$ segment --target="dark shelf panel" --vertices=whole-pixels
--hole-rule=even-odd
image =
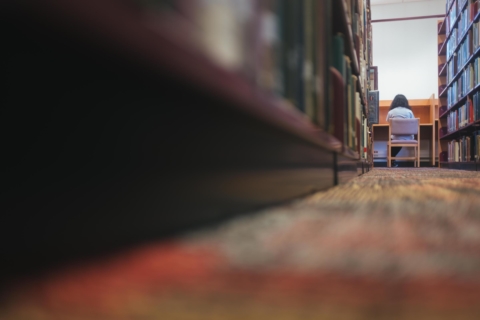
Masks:
[[[444,18],[442,22],[439,24],[438,31],[438,35],[442,35],[446,34],[446,18]]]
[[[360,162],[362,160],[352,160],[351,157],[341,153],[336,155],[336,180],[337,178],[336,184],[342,184],[347,182],[353,178],[359,175],[361,169],[359,170],[360,165],[360,169],[362,165]]]
[[[474,171],[479,171],[479,167],[478,163],[470,161],[471,162],[440,162],[439,164],[440,168],[451,169],[463,170]]]

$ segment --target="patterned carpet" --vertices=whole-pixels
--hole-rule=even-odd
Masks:
[[[200,230],[169,241],[154,244],[95,261],[64,268],[43,276],[16,283],[1,302],[0,319],[292,319],[480,319],[480,172],[423,168],[388,169],[377,168],[345,184],[284,205],[243,216],[206,230]]]

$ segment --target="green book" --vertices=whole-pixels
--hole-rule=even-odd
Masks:
[[[332,37],[332,52],[333,50],[332,59],[332,66],[338,70],[341,73],[344,80],[346,79],[346,72],[344,56],[344,37],[342,33],[338,33]]]

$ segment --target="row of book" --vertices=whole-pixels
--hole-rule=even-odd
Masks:
[[[171,30],[175,29],[175,24],[181,27],[181,37],[199,51],[206,55],[219,65],[238,74],[266,94],[280,97],[286,105],[301,111],[313,122],[328,132],[333,132],[333,118],[336,107],[332,105],[328,66],[333,65],[331,35],[333,23],[333,1],[303,0],[227,0],[217,1],[195,0],[127,0],[134,2],[151,17],[157,15],[165,21],[172,21]],[[366,88],[366,74],[369,63],[366,59],[365,48],[366,0],[341,0],[346,11],[341,13],[346,15],[353,38],[352,46],[356,51],[361,74],[356,80],[345,77],[345,87],[350,86],[359,92],[364,92],[361,87],[357,88],[357,83]],[[352,101],[347,108],[353,108],[356,102],[355,93],[345,96],[347,101]],[[346,109],[347,114],[354,113]],[[348,53],[342,52],[341,57]]]
[[[175,25],[180,26],[182,40],[190,42],[195,49],[206,55],[217,64],[238,74],[266,94],[282,98],[286,105],[300,110],[319,126],[327,129],[330,122],[328,102],[328,85],[327,53],[325,49],[330,47],[326,34],[330,29],[332,8],[326,5],[324,1],[310,0],[228,0],[216,1],[194,0],[130,0],[137,3],[144,10],[151,14],[160,14],[159,18],[172,23],[171,29],[175,31]]]
[[[463,8],[457,18],[459,23],[453,28],[449,34],[449,38],[447,42],[446,49],[446,53],[447,61],[454,54],[456,50],[459,43],[465,34],[471,30],[470,26],[474,20],[479,10],[480,1],[476,1],[464,6],[467,1],[463,0],[463,3],[459,4],[459,10]],[[449,20],[450,22],[452,16],[456,14],[456,7],[454,6],[447,17],[447,26]]]
[[[480,57],[477,57],[473,62],[464,67],[464,68],[457,80],[447,89],[447,108],[449,109],[462,99],[475,88],[480,84]]]
[[[457,73],[458,71],[457,59],[450,59],[447,65],[447,81],[450,83],[453,79]]]
[[[480,131],[476,131],[470,135],[466,135],[458,139],[454,140],[448,142],[448,151],[447,162],[461,162],[478,161],[480,158]]]
[[[344,35],[338,32],[333,38],[333,67],[337,70],[341,77],[341,81],[336,83],[341,83],[344,85],[336,92],[343,92],[344,98],[339,100],[341,105],[336,105],[336,108],[340,108],[345,111],[342,117],[339,109],[337,111],[342,119],[336,122],[338,126],[341,121],[343,121],[343,132],[336,135],[341,140],[343,140],[344,144],[353,150],[357,150],[360,137],[357,136],[357,119],[360,123],[361,115],[361,98],[359,93],[358,82],[358,77],[352,73],[351,58],[345,54],[344,47]]]
[[[454,54],[455,50],[457,46],[457,33],[453,31],[447,41],[446,46],[446,57],[448,61]]]
[[[452,4],[455,0],[446,0],[446,8],[445,12],[448,12],[449,9]]]
[[[370,134],[369,112],[370,108],[368,106],[370,99],[367,98],[370,92],[379,89],[374,86],[375,78],[379,78],[377,74],[372,74],[374,70],[370,68],[373,61],[372,36],[372,26],[370,22],[371,16],[371,10],[368,9],[362,1],[359,1],[360,6],[361,28],[354,31],[358,34],[357,38],[361,39],[360,44],[360,84],[362,87],[365,101],[368,101],[365,109],[366,113],[364,115],[358,108],[362,108],[357,98],[357,114],[361,114],[360,133],[360,144],[359,149],[361,158],[368,161],[373,161],[373,153],[368,151],[372,149],[372,138]],[[378,108],[376,108],[377,113],[378,115]]]
[[[459,108],[448,113],[447,118],[447,133],[454,132],[476,121],[480,120],[480,93],[478,92],[473,95],[473,99],[471,99],[468,96],[465,104],[459,107]]]
[[[446,29],[448,35],[453,29],[453,27],[460,18],[461,20],[461,15],[464,9],[465,4],[471,0],[454,0],[452,1],[446,1],[447,8],[446,13],[447,11],[446,20]]]
[[[480,21],[473,23],[472,28],[469,30],[468,35],[458,48],[458,50],[455,57],[449,60],[447,70],[447,81],[450,82],[456,75],[460,71],[465,67],[465,65],[480,46]]]
[[[147,11],[149,17],[159,16],[162,20],[172,22],[172,30],[178,25],[181,32],[182,41],[189,41],[195,49],[204,54],[220,66],[239,75],[251,83],[263,93],[281,98],[285,105],[300,110],[313,122],[328,132],[334,133],[334,114],[340,112],[333,103],[329,66],[334,66],[340,71],[344,84],[344,108],[341,112],[344,117],[344,127],[346,131],[344,143],[354,150],[358,150],[360,137],[357,133],[361,124],[361,102],[366,101],[367,75],[371,54],[365,52],[369,47],[365,45],[368,33],[364,31],[368,23],[367,0],[331,0],[327,1],[309,0],[227,0],[217,1],[195,0],[126,0],[136,2],[142,10]],[[333,19],[338,17],[337,6],[333,5],[335,1],[342,1],[346,17],[349,37],[338,37],[332,34],[338,24],[334,23]],[[344,50],[351,46],[356,54],[352,55]],[[359,69],[352,70],[352,59],[356,59],[355,64]]]
[[[254,50],[249,50],[251,44],[259,41],[264,34],[257,25],[261,25],[262,15],[256,7],[257,3],[253,0],[238,1],[234,0],[211,1],[171,0],[126,0],[136,3],[140,9],[147,13],[145,16],[154,19],[169,21],[171,30],[178,29],[181,33],[182,40],[188,41],[209,56],[218,64],[226,68],[240,72],[251,77],[254,70],[253,62],[255,58]]]
[[[354,47],[360,74],[360,85],[364,94],[368,88],[367,77],[368,79],[368,67],[372,61],[371,38],[371,26],[369,22],[370,11],[366,8],[366,1],[362,0],[341,0],[347,12],[347,22],[351,30],[352,30],[353,42]]]
[[[448,62],[447,77],[447,81],[452,81],[452,80],[458,72],[458,71],[462,70],[465,64],[473,53],[474,48],[473,43],[473,34],[474,33],[470,32],[468,37],[466,37],[464,41],[459,46],[455,56]]]
[[[364,1],[360,0],[342,0],[347,9],[347,21],[351,28],[353,37],[354,46],[358,64],[360,69],[360,83],[363,93],[368,89],[367,76],[369,63],[371,60],[371,48],[368,47],[369,39],[369,35],[371,38],[371,30],[369,34],[370,27],[368,23],[368,13],[366,9]]]
[[[334,102],[335,107],[334,122],[335,124],[334,135],[340,140],[351,150],[360,152],[366,147],[365,142],[362,138],[364,122],[362,120],[362,100],[365,101],[365,95],[368,90],[367,76],[368,70],[371,60],[371,53],[366,52],[369,47],[365,44],[368,37],[368,32],[366,32],[368,26],[369,16],[365,0],[341,0],[346,11],[347,15],[347,24],[353,37],[353,47],[355,54],[351,57],[346,50],[347,42],[351,37],[338,31],[332,38],[332,66],[336,72],[332,72],[332,92],[334,92]],[[354,74],[354,65],[358,66],[359,75]]]
[[[366,101],[367,92],[374,89],[369,86],[370,82],[369,67],[372,61],[371,58],[372,50],[368,46],[369,42],[371,45],[371,26],[369,23],[369,11],[366,7],[364,1],[355,0],[351,0],[356,8],[357,12],[353,19],[352,26],[356,51],[359,58],[359,71],[360,73],[358,81],[356,85],[360,85],[360,90],[357,88],[354,94],[354,112],[350,120],[352,131],[355,130],[355,139],[352,146],[353,149],[359,151],[361,157],[366,159],[366,148],[368,145],[367,138],[361,135],[366,129],[368,133],[368,123],[364,122],[364,118],[368,117],[368,108],[365,108],[367,114],[363,114],[362,109],[362,98]],[[362,91],[363,97],[358,93]]]
[[[457,18],[457,0],[455,0],[451,1],[447,1],[447,11],[448,13],[446,17],[447,29],[447,34],[451,32],[451,25],[452,27],[455,23]],[[451,5],[452,6],[451,8],[449,12],[448,9]],[[452,1],[453,3],[453,5],[452,5]]]
[[[457,32],[457,38],[460,39],[464,36],[467,31],[470,24],[473,21],[477,11],[475,3],[469,3],[471,4],[465,6],[465,4],[469,1],[467,0],[463,0],[459,1],[459,9],[463,8],[463,9],[457,19],[458,19]]]

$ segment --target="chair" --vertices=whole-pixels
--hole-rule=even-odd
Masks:
[[[397,118],[393,118],[389,120],[389,133],[388,137],[391,137],[391,135],[416,135],[416,140],[389,140],[387,144],[388,153],[387,162],[387,166],[391,168],[391,160],[414,160],[414,167],[420,167],[420,119],[418,118],[411,119]],[[414,157],[391,157],[391,147],[405,147],[414,148],[415,153]]]

